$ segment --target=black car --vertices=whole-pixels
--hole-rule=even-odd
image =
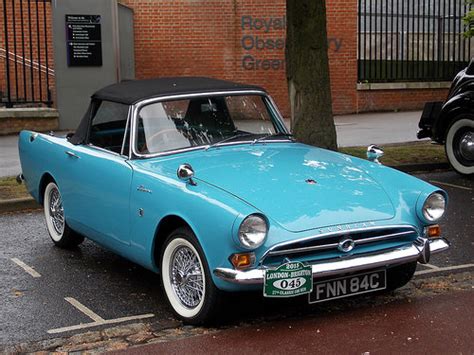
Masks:
[[[440,144],[444,144],[447,157],[452,167],[459,173],[465,175],[474,175],[474,57],[466,68],[457,74],[451,86],[449,94],[446,102],[430,102],[426,104],[419,124],[418,139],[429,137],[434,141]]]

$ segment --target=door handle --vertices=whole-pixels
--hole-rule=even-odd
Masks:
[[[71,151],[65,151],[65,155],[66,154],[71,157],[79,159],[77,158],[80,158],[78,155]]]

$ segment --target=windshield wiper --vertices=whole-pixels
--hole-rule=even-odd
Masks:
[[[228,137],[210,145],[206,146],[205,150],[207,150],[211,148],[216,147],[225,143],[241,137],[252,135],[254,135],[250,133],[242,133],[238,134],[234,134],[233,136]]]
[[[270,138],[285,137],[292,141],[296,140],[294,139],[292,134],[283,132],[277,132],[277,133],[266,135],[263,136],[254,140],[252,143],[252,145],[259,142],[266,140]]]

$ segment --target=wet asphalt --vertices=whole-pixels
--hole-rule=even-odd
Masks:
[[[199,336],[183,338],[168,342],[159,342],[112,353],[118,355],[183,354],[342,354],[472,354],[474,347],[472,340],[474,333],[472,318],[465,316],[474,312],[474,303],[472,299],[472,292],[464,291],[454,293],[418,298],[411,302],[385,304],[382,311],[380,306],[368,307],[295,319],[276,320],[260,324],[227,329]]]
[[[106,320],[151,313],[155,315],[149,322],[166,322],[174,319],[165,302],[158,276],[102,248],[87,240],[76,249],[67,251],[54,247],[47,234],[42,213],[38,211],[0,215],[0,233],[2,245],[0,249],[0,284],[4,286],[0,290],[0,346],[61,336],[70,336],[88,329],[48,335],[47,330],[91,322],[91,319],[67,302],[64,297],[72,297]],[[472,267],[444,271],[435,269],[474,263],[474,179],[462,178],[451,171],[418,175],[423,179],[446,190],[450,197],[448,213],[441,224],[443,233],[452,243],[450,250],[432,257],[431,267],[419,265],[419,271],[431,271],[415,278],[474,270]],[[229,310],[229,324],[237,324],[248,319],[269,320],[312,310],[297,300],[285,301],[264,300],[258,295],[245,295],[241,297],[234,295],[233,311]],[[42,276],[34,278],[13,262],[11,258],[17,258],[35,269]],[[338,301],[333,301],[326,306],[337,305]],[[104,326],[89,329],[94,330]]]

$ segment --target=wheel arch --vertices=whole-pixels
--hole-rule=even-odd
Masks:
[[[152,251],[153,249],[152,260],[155,268],[159,269],[159,260],[162,249],[167,236],[173,231],[178,228],[183,227],[189,228],[196,235],[195,231],[187,221],[183,218],[175,214],[171,214],[164,217],[160,220],[155,230]]]
[[[44,198],[44,194],[46,187],[50,182],[55,182],[56,184],[56,180],[53,177],[49,172],[47,172],[43,174],[40,180],[38,190],[38,201],[42,206],[43,204]]]
[[[443,143],[445,143],[445,139],[449,128],[460,116],[465,115],[469,115],[474,117],[474,108],[471,106],[474,101],[474,94],[471,95],[459,97],[449,102],[443,109],[442,114],[438,120],[437,119],[437,124],[435,129],[436,141]]]

